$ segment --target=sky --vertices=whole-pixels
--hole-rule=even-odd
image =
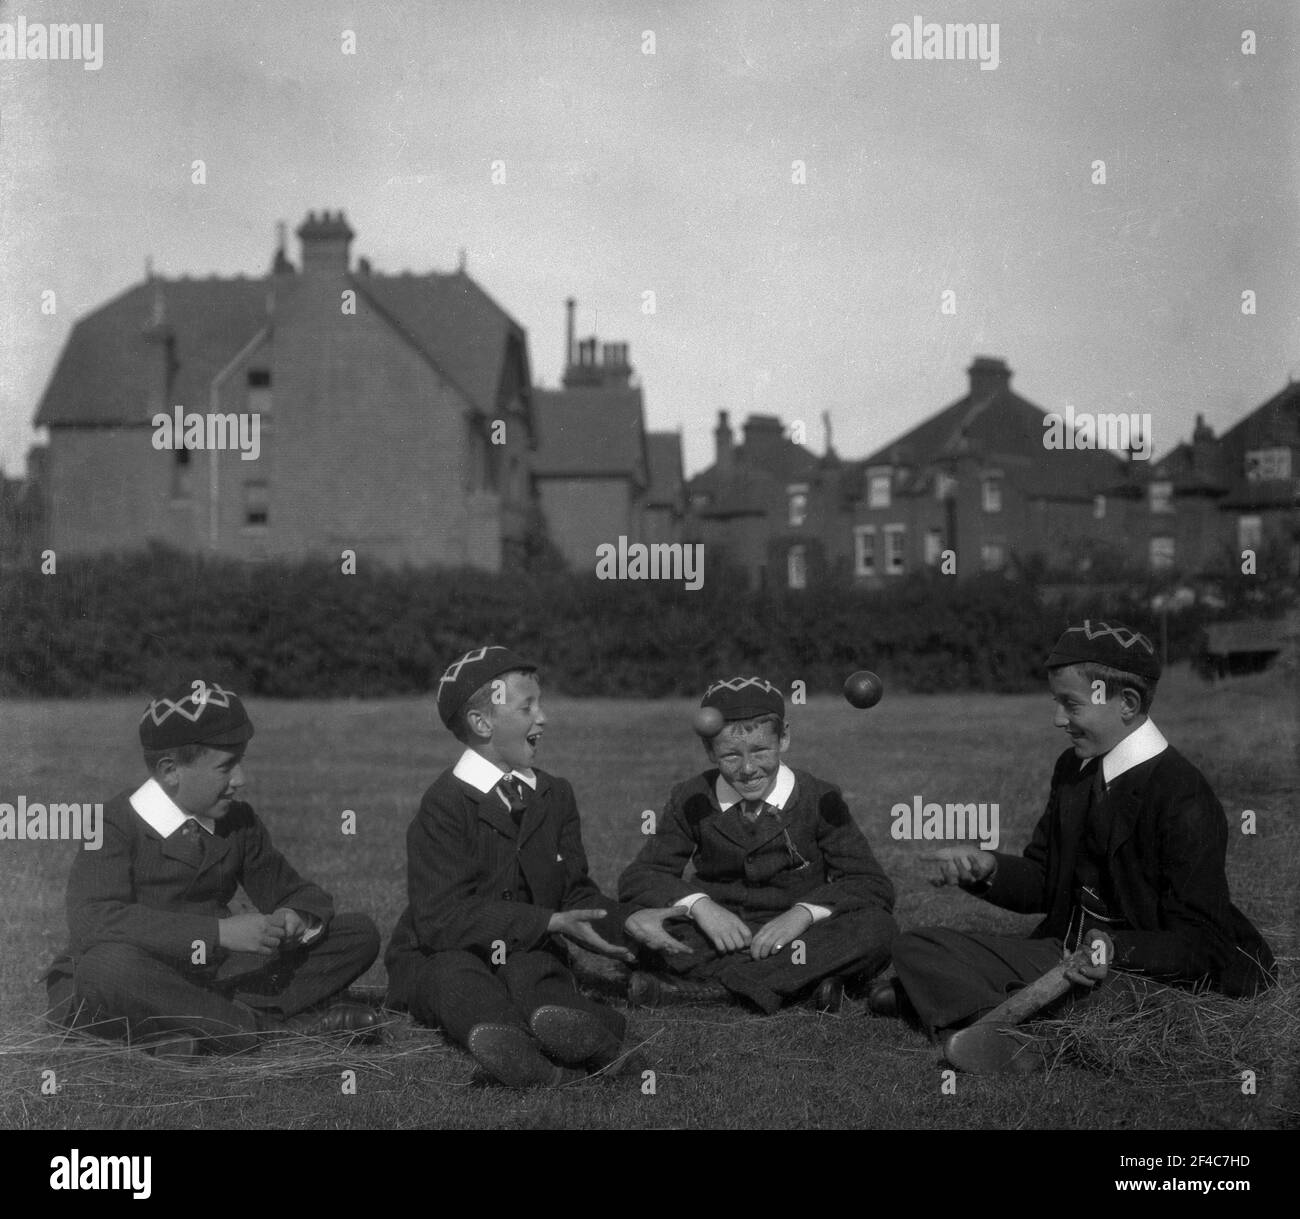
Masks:
[[[999,355],[1014,369],[1013,387],[1046,410],[1149,412],[1157,457],[1189,436],[1198,412],[1219,432],[1300,375],[1297,16],[1287,0],[1195,5],[1169,0],[913,4],[816,0],[654,3],[569,0],[278,4],[0,0],[0,23],[101,22],[103,64],[0,60],[0,465],[21,474],[36,406],[74,322],[142,280],[147,257],[162,276],[263,275],[274,251],[276,221],[295,229],[309,210],[344,210],[357,235],[352,250],[382,272],[453,270],[463,248],[469,273],[527,330],[535,381],[555,386],[562,371],[565,297],[578,299],[578,334],[628,342],[652,428],[682,430],[689,473],[711,463],[716,412],[777,414],[821,452],[826,411],[840,456],[861,458],[963,394],[972,356]],[[997,24],[999,61],[896,59],[894,25],[923,21]],[[1256,54],[1243,54],[1243,30],[1255,32]],[[206,184],[192,182],[193,161],[205,162]],[[1244,291],[1255,292],[1256,313],[1242,314]]]

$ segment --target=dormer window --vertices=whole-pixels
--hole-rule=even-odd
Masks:
[[[1000,475],[985,476],[981,483],[982,505],[984,513],[1000,513],[1002,509],[1002,481]]]
[[[1169,513],[1173,511],[1172,500],[1172,482],[1168,480],[1158,480],[1152,482],[1149,487],[1149,494],[1150,512],[1155,513]]]

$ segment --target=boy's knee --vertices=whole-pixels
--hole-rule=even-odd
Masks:
[[[74,966],[75,990],[81,1000],[101,1006],[111,1006],[114,998],[121,993],[132,989],[132,979],[143,967],[155,964],[155,959],[142,949],[130,944],[114,942],[97,943],[78,955]]]
[[[334,916],[329,925],[329,937],[337,942],[347,942],[349,953],[359,960],[364,958],[366,969],[377,959],[381,945],[380,934],[373,920],[363,913],[345,913]]]
[[[935,943],[930,928],[921,928],[899,934],[893,939],[891,947],[891,956],[896,969],[919,968],[934,955]]]

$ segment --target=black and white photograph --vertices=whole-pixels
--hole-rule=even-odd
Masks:
[[[350,1170],[315,1176],[323,1131],[872,1131],[874,1155],[921,1184],[999,1158],[1080,1156],[1079,1199],[1133,1192],[1248,1193],[1285,1164],[1279,1132],[1300,1127],[1300,20],[1293,2],[800,0],[0,1],[0,1129],[36,1136],[20,1172],[36,1195],[86,1190],[173,1204],[194,1188],[187,1131],[208,1131],[210,1155],[239,1155],[269,1131],[323,1202]],[[384,1181],[409,1185],[424,1153],[410,1145]]]

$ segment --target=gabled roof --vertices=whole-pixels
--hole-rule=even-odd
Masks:
[[[158,315],[174,337],[175,377],[170,400],[198,408],[206,407],[211,380],[268,321],[267,303],[274,284],[273,277],[212,279],[145,280],[76,322],[38,407],[35,426],[75,424],[147,424],[162,374],[161,345],[146,335]],[[467,274],[457,273],[411,276],[351,275],[348,282],[475,405],[485,413],[495,412],[511,335],[518,339],[525,359],[524,332]],[[279,291],[292,291],[296,276],[280,282]],[[526,393],[529,381],[527,367],[520,373]]]
[[[1108,451],[1093,449],[1049,451],[1044,446],[1046,412],[1004,386],[977,398],[967,394],[866,458],[861,464],[864,468],[880,465],[906,466],[921,476],[927,465],[970,455],[1000,469],[1005,480],[1032,498],[1088,498],[1125,489],[1130,477],[1124,462]],[[903,488],[918,493],[928,493],[928,479]]]
[[[533,390],[532,396],[537,447],[532,460],[533,471],[539,477],[627,477],[643,488],[649,481],[641,388],[627,385]]]
[[[682,438],[679,432],[650,432],[645,435],[649,481],[646,499],[648,504],[677,506],[681,503],[684,489]]]
[[[449,274],[404,275],[354,274],[349,278],[362,295],[371,300],[400,332],[440,370],[446,374],[475,406],[487,413],[495,412],[507,341],[512,334],[522,340],[524,331],[471,277],[460,271]]]

